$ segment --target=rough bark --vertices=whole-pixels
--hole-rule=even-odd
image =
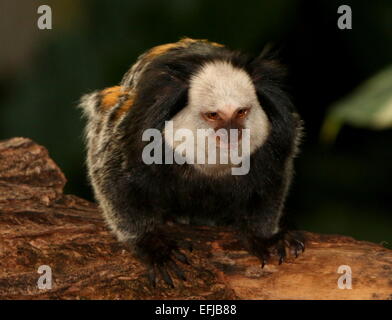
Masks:
[[[230,229],[219,228],[183,226],[169,226],[178,236],[191,240],[194,244],[194,250],[189,255],[191,266],[183,266],[189,281],[182,283],[175,282],[176,287],[172,290],[161,281],[156,289],[150,288],[143,266],[133,256],[126,246],[118,243],[108,231],[95,204],[72,195],[62,194],[66,180],[62,172],[50,158],[46,149],[25,138],[15,138],[0,142],[0,298],[7,299],[392,299],[392,251],[373,243],[358,241],[346,236],[306,233],[308,239],[305,253],[279,266],[275,261],[261,269],[258,260],[245,251]],[[37,284],[40,275],[37,271],[40,265],[48,265],[52,268],[53,289],[39,290]],[[339,289],[337,282],[341,275],[337,271],[340,265],[349,265],[352,270],[352,289]]]

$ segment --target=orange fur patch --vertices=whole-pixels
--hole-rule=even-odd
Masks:
[[[197,42],[203,42],[208,43],[214,46],[223,47],[223,45],[215,42],[209,42],[208,40],[204,39],[198,39],[184,38],[179,41],[175,43],[170,43],[154,47],[147,52],[147,59],[151,59],[165,53],[170,50],[176,48],[185,48],[189,46],[191,44]]]
[[[101,108],[103,111],[107,111],[116,106],[121,99],[121,104],[115,112],[114,120],[116,120],[129,110],[133,104],[134,100],[134,94],[128,92],[124,92],[122,86],[115,86],[102,90],[101,95],[102,98],[101,103]]]
[[[127,98],[119,108],[116,112],[116,120],[129,110],[132,106],[134,102],[134,96],[129,95]]]
[[[148,59],[151,59],[164,53],[170,50],[171,49],[179,47],[177,43],[168,43],[170,44],[166,44],[154,47],[148,51],[147,56]]]
[[[120,97],[124,94],[121,89],[121,86],[114,86],[116,87],[112,87],[105,89],[101,92],[102,98],[101,102],[101,106],[104,111],[109,109],[115,106],[117,103]]]

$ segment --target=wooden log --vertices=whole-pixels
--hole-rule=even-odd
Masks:
[[[25,138],[14,138],[0,142],[0,299],[7,299],[392,299],[392,251],[379,245],[339,235],[323,235],[307,232],[307,250],[296,259],[291,258],[285,263],[279,266],[276,260],[261,269],[259,261],[245,251],[233,232],[227,228],[178,225],[167,226],[179,237],[190,240],[194,243],[194,250],[188,254],[192,266],[183,266],[188,280],[182,283],[175,281],[175,288],[170,288],[160,281],[155,289],[149,286],[143,265],[136,259],[125,245],[120,243],[108,232],[96,205],[73,195],[67,195],[62,193],[66,180],[62,172],[50,158],[46,149]],[[37,282],[41,275],[37,271],[41,265],[50,266],[53,278],[52,289],[38,289]],[[340,265],[350,266],[352,273],[352,289],[339,289],[338,280],[342,275],[337,272]]]

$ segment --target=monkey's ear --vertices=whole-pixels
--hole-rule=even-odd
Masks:
[[[157,112],[161,112],[165,119],[166,120],[170,120],[180,111],[187,105],[188,101],[188,87],[181,81],[172,78],[170,82],[165,83],[160,89],[155,101],[155,104],[153,109]]]
[[[287,70],[278,57],[278,50],[270,46],[266,46],[266,47],[259,56],[249,62],[248,67],[248,71],[254,84],[258,98],[260,102],[270,119],[277,117],[281,119],[287,118],[287,114],[295,111],[289,94],[288,93],[289,89],[287,85]]]
[[[279,49],[268,43],[264,48],[260,55],[251,61],[248,66],[248,70],[255,85],[259,87],[259,86],[266,87],[272,86],[285,87],[286,83],[287,75],[287,70],[280,61],[279,56]]]
[[[150,126],[159,129],[163,127],[165,121],[172,119],[179,111],[186,106],[188,97],[187,92],[187,85],[169,73],[163,72],[155,73],[145,75],[137,89],[138,91],[136,99],[136,103],[143,107],[138,108],[134,108],[136,113],[139,112],[141,113],[140,117],[148,120]]]

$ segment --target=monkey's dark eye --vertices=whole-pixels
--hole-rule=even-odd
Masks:
[[[246,117],[249,112],[249,109],[247,108],[243,108],[245,109],[241,109],[237,111],[236,117],[238,118],[242,118]]]
[[[216,112],[206,112],[208,113],[204,113],[204,116],[209,120],[213,121],[220,120],[220,117],[218,113]]]

